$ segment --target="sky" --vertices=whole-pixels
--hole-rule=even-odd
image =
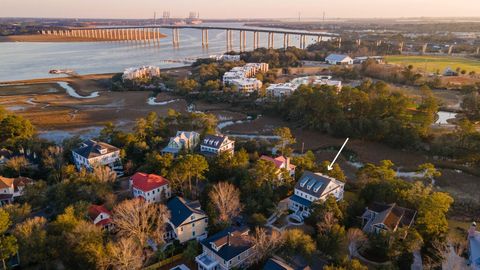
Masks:
[[[298,18],[299,12],[302,18],[321,18],[324,11],[327,18],[378,18],[421,17],[473,17],[480,16],[480,0],[167,0],[18,0],[0,0],[0,17],[41,17],[64,18],[153,18],[154,10],[160,18],[163,11],[169,11],[172,17],[187,17],[190,11],[199,12],[201,18],[209,19],[240,18]]]

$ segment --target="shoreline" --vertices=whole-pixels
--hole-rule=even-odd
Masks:
[[[103,38],[74,37],[70,37],[54,35],[30,34],[28,35],[20,35],[0,36],[0,42],[44,42],[59,43],[63,42],[67,43],[74,42],[128,42],[125,39]],[[159,37],[157,38],[162,39],[167,37],[167,35],[162,33],[157,33]],[[133,42],[137,41],[140,42],[149,41],[148,39],[146,40],[128,40],[129,42]],[[151,38],[150,41],[154,41]]]
[[[74,80],[81,80],[104,79],[108,79],[114,76],[115,74],[122,73],[122,71],[111,73],[97,73],[77,75],[68,76],[64,76],[60,75],[57,77],[51,77],[32,79],[21,80],[5,81],[0,81],[0,89],[5,86],[20,85],[20,84],[25,85],[51,83]],[[177,67],[167,68],[161,69],[162,72],[170,72],[178,70],[178,71],[191,67],[189,66],[185,66],[181,67]]]

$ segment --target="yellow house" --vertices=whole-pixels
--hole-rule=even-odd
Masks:
[[[200,240],[205,239],[207,236],[208,219],[206,213],[201,210],[199,202],[197,201],[188,202],[181,197],[175,197],[166,202],[171,215],[165,235],[165,240],[170,241],[175,239],[182,243],[195,239]]]

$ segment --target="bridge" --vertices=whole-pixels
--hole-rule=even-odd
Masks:
[[[180,29],[196,29],[201,31],[202,39],[202,47],[208,47],[209,43],[209,30],[218,30],[226,32],[226,47],[228,52],[233,49],[233,31],[239,32],[239,45],[240,51],[245,51],[247,42],[247,32],[252,33],[254,49],[259,48],[260,33],[267,35],[267,48],[274,48],[274,35],[283,35],[283,48],[288,48],[291,44],[291,36],[299,36],[299,48],[306,48],[307,37],[314,38],[320,43],[324,38],[337,40],[339,48],[341,45],[341,38],[338,34],[323,32],[315,32],[299,30],[290,30],[248,27],[231,27],[195,25],[146,25],[144,26],[127,26],[109,27],[87,28],[75,28],[52,30],[42,30],[40,34],[47,35],[56,35],[75,38],[85,38],[100,41],[131,41],[158,42],[162,38],[159,29],[168,29],[172,31],[172,43],[174,47],[180,47]]]

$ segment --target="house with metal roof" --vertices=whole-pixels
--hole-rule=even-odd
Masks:
[[[148,174],[140,172],[136,172],[129,180],[129,183],[132,193],[135,198],[141,197],[148,203],[162,202],[171,197],[171,190],[169,185],[169,181],[165,178],[161,176],[154,174]]]
[[[362,216],[363,231],[370,233],[378,233],[384,231],[395,232],[399,228],[406,227],[410,227],[413,223],[417,212],[414,210],[398,206],[396,203],[388,204],[374,202],[366,208],[366,210]]]
[[[255,253],[254,245],[249,236],[249,232],[248,228],[241,229],[230,227],[201,241],[202,248],[203,252],[195,259],[200,270],[218,270],[239,269],[243,269],[250,259]]]
[[[328,196],[333,196],[338,200],[343,199],[344,189],[345,183],[342,182],[332,177],[327,176],[320,173],[314,173],[309,171],[305,171],[302,176],[296,184],[293,195],[289,197],[289,209],[295,212],[292,216],[301,221],[310,214],[312,204],[325,201]]]
[[[218,155],[221,153],[225,152],[233,154],[234,152],[234,147],[235,143],[234,141],[229,139],[228,136],[218,135],[206,135],[201,142],[200,146],[200,150],[201,154],[208,156],[212,156]]]
[[[325,58],[325,62],[331,65],[352,65],[353,63],[353,59],[347,55],[335,54],[330,54]]]
[[[201,210],[200,203],[197,201],[187,201],[181,197],[176,196],[170,199],[166,205],[170,213],[170,217],[164,238],[168,242],[176,239],[181,243],[196,239],[197,240],[205,239],[207,236],[208,218],[205,212]]]
[[[78,148],[72,150],[72,154],[74,163],[78,170],[80,170],[83,168],[87,169],[88,171],[92,171],[95,166],[108,166],[116,172],[117,176],[121,176],[124,174],[120,154],[120,149],[117,148],[109,144],[92,140],[84,141]]]
[[[193,151],[195,147],[199,144],[200,138],[200,134],[196,132],[192,131],[186,132],[188,131],[177,131],[176,135],[175,137],[171,137],[167,146],[161,151],[163,154],[170,153],[174,155],[175,157],[181,150],[192,151]]]

